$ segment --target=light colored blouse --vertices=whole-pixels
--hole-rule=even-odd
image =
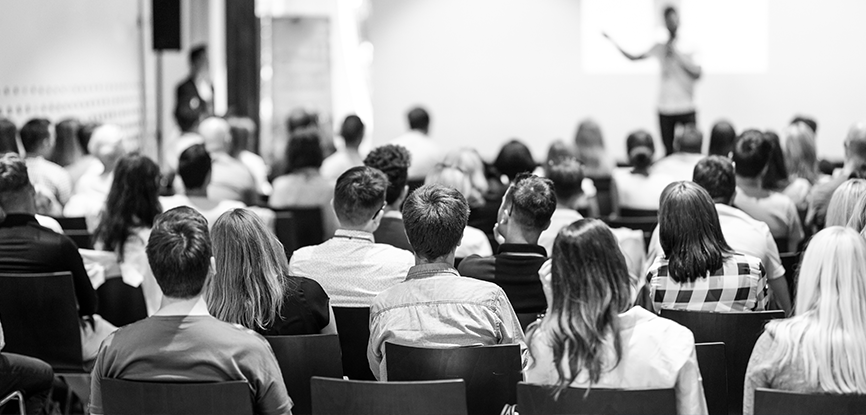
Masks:
[[[690,330],[670,320],[662,318],[640,307],[634,307],[619,315],[622,356],[619,364],[614,367],[607,367],[597,383],[591,385],[595,388],[644,389],[675,388],[678,414],[708,414],[695,348],[694,337]],[[546,319],[541,322],[536,331],[529,334],[529,348],[532,360],[525,372],[526,382],[545,385],[556,384],[559,379],[553,357],[553,352],[548,325],[552,323]],[[581,373],[570,386],[584,388],[590,386],[587,373]],[[613,348],[611,343],[607,349],[609,356],[606,361],[614,362]],[[568,374],[567,363],[562,362],[563,370]]]

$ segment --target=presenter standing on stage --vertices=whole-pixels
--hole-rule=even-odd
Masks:
[[[697,80],[701,77],[702,69],[695,61],[693,55],[678,49],[679,39],[676,34],[680,22],[676,8],[668,6],[664,10],[665,25],[669,33],[669,38],[666,43],[658,43],[645,53],[638,55],[630,54],[624,50],[611,39],[614,44],[626,58],[633,61],[654,57],[658,59],[661,65],[662,72],[658,106],[661,135],[667,154],[673,153],[673,147],[674,129],[677,124],[696,124],[696,109],[694,103],[694,86]]]

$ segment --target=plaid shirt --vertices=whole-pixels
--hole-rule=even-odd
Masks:
[[[721,268],[693,282],[676,283],[668,274],[668,260],[660,256],[654,262],[647,272],[647,278],[650,282],[650,291],[655,309],[681,309],[701,311],[730,312],[764,310],[766,305],[767,282],[765,270],[761,261],[754,257],[735,253],[725,260]]]

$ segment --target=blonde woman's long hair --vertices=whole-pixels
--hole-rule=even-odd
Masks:
[[[775,354],[775,358],[765,363],[769,367],[780,367],[802,358],[804,365],[806,382],[830,393],[845,394],[866,392],[866,296],[866,243],[858,233],[851,229],[836,226],[827,228],[815,235],[805,252],[800,269],[796,297],[795,315],[791,319],[771,321],[765,329],[774,336],[780,348]]]
[[[257,215],[246,209],[234,209],[222,214],[214,224],[211,234],[216,267],[215,274],[206,286],[205,297],[210,313],[220,320],[241,325],[252,330],[265,330],[277,319],[285,297],[285,292],[293,292],[297,288],[289,286],[288,273],[288,262],[282,245],[272,233],[264,225]]]
[[[471,186],[469,193],[464,193],[464,195],[471,206],[479,206],[484,204],[484,195],[488,190],[488,185],[484,170],[484,163],[477,151],[471,148],[465,147],[449,152],[444,158],[442,164],[448,166],[457,168],[464,172],[469,179]]]
[[[862,179],[849,179],[836,189],[833,193],[827,208],[825,227],[838,226],[846,226],[852,217],[858,213],[855,210],[855,206],[862,197],[866,196],[866,180]]]
[[[786,167],[789,174],[795,177],[806,179],[811,184],[815,184],[818,178],[818,163],[814,132],[804,123],[798,122],[789,126],[783,131],[782,146]]]

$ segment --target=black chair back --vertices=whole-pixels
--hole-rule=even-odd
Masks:
[[[498,414],[505,404],[516,404],[516,384],[522,380],[520,348],[517,344],[470,347],[444,348],[423,348],[407,346],[386,342],[385,351],[389,381],[419,381],[449,379],[462,379],[466,382],[467,407],[469,415]]]
[[[106,378],[101,380],[102,405],[105,414],[122,415],[253,415],[252,397],[249,385],[244,381],[238,381],[203,383],[171,383],[132,381]]]
[[[292,410],[293,414],[300,415],[306,415],[311,414],[311,402],[310,379],[314,376],[342,378],[343,374],[339,339],[337,334],[319,334],[317,335],[280,336],[266,336],[275,354],[280,367],[287,390],[294,403]]]
[[[563,391],[555,401],[552,395],[552,389],[548,386],[543,386],[521,382],[517,385],[518,401],[517,410],[522,415],[544,415],[565,414],[582,415],[605,414],[621,414],[668,415],[677,413],[675,389],[635,390],[622,390],[591,388],[587,394],[587,389],[579,388],[569,388]]]
[[[788,253],[789,251],[789,245],[788,247],[789,242],[788,238],[774,238],[774,240],[780,253]]]
[[[659,211],[655,210],[633,209],[624,208],[620,208],[620,216],[627,218],[634,218],[638,217],[642,218],[651,217],[657,217]]]
[[[702,377],[702,382],[706,399],[709,415],[724,415],[728,413],[727,394],[727,370],[725,356],[725,343],[717,342],[712,343],[700,343],[696,344],[696,351],[698,363]]]
[[[599,209],[599,215],[602,217],[607,217],[613,212],[612,193],[611,186],[612,178],[608,176],[609,177],[590,177],[596,189],[596,198]]]
[[[466,415],[466,390],[463,380],[445,380],[418,382],[384,382],[358,381],[313,377],[311,381],[313,415],[320,415],[438,415],[443,414]]]
[[[375,380],[367,359],[367,347],[370,335],[369,328],[369,307],[333,307],[335,321],[339,337],[342,356],[343,375],[355,380]]]
[[[324,242],[323,211],[318,207],[310,207],[306,208],[291,208],[275,209],[275,225],[276,235],[283,245],[286,252],[287,257],[291,257],[292,253],[296,250],[302,247],[319,244]]]
[[[781,263],[785,270],[785,276],[789,291],[789,293],[792,303],[795,298],[795,293],[797,281],[797,277],[799,270],[799,266],[803,252],[796,252],[794,253],[781,253],[780,256]]]
[[[80,249],[93,249],[92,236],[88,231],[85,217],[55,217],[63,230],[65,235],[69,237]]]
[[[16,353],[41,359],[51,365],[56,372],[80,372],[84,370],[82,355],[79,320],[71,272],[25,274],[0,273],[0,313],[6,345],[3,352]]]
[[[115,326],[120,327],[143,319],[147,317],[147,310],[142,289],[142,287],[133,287],[128,285],[120,278],[109,278],[96,290],[98,298],[100,316]]]
[[[728,414],[738,414],[742,412],[743,396],[743,387],[747,365],[753,348],[767,321],[771,319],[784,318],[784,311],[776,311],[724,313],[662,309],[660,315],[668,318],[688,328],[693,332],[696,343],[721,342],[725,343],[725,355],[727,367],[728,393]]]
[[[866,413],[866,394],[853,395],[808,394],[759,388],[755,391],[754,410],[754,415],[802,415],[825,414],[848,415],[857,415]]]

